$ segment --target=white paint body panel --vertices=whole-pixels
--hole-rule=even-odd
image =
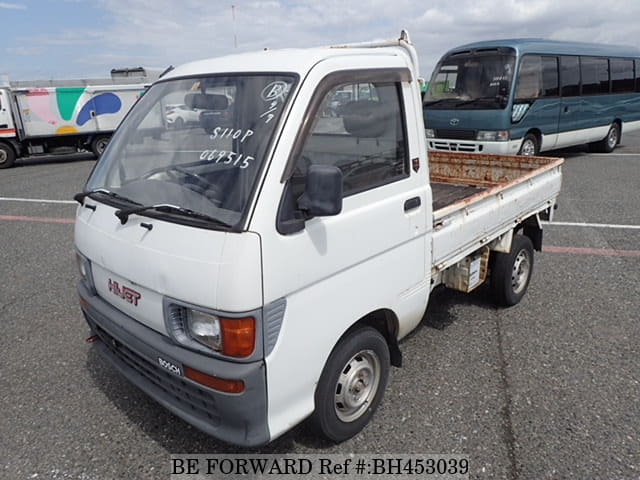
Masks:
[[[124,226],[114,213],[117,209],[100,203],[95,211],[82,207],[77,210],[75,241],[77,249],[96,266],[94,274],[97,291],[105,300],[154,330],[166,334],[162,309],[162,297],[166,296],[196,305],[232,312],[241,312],[258,308],[262,305],[260,237],[250,232],[238,234],[199,229],[133,215]],[[136,308],[109,292],[107,283],[110,277],[143,294]],[[141,222],[153,223],[153,230],[149,231],[140,226]],[[95,204],[93,200],[87,198],[86,203]]]
[[[12,115],[9,93],[7,89],[0,88],[0,138],[15,137],[15,126]]]

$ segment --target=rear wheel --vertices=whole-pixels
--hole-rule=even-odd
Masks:
[[[491,266],[491,280],[490,284],[492,293],[494,300],[498,305],[505,306],[513,306],[520,302],[527,290],[533,270],[534,261],[533,252],[533,246],[531,240],[527,237],[523,235],[514,235],[513,238],[510,253],[493,252],[493,258]]]
[[[93,139],[91,145],[91,149],[94,155],[99,159],[106,148],[109,142],[110,138],[109,136],[98,136]]]
[[[385,339],[376,329],[366,327],[350,333],[335,347],[324,368],[316,389],[315,400],[316,407],[313,418],[317,430],[325,437],[335,442],[341,442],[350,438],[362,430],[372,417],[383,397],[388,378],[390,363],[389,349]]]
[[[594,152],[605,153],[611,153],[616,147],[620,141],[620,127],[617,123],[613,123],[610,128],[606,136],[603,140],[589,144],[590,150]]]
[[[0,169],[8,168],[14,165],[15,159],[15,153],[12,147],[4,143],[0,143]]]

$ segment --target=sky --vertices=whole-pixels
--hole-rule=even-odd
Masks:
[[[310,47],[398,37],[401,29],[407,29],[420,55],[421,75],[429,77],[439,57],[449,49],[473,41],[506,38],[536,37],[629,45],[640,43],[640,3],[636,0],[601,1],[583,0],[356,0],[9,0],[0,2],[0,79],[23,80],[109,77],[111,68],[144,67],[163,68],[205,58],[268,48]]]

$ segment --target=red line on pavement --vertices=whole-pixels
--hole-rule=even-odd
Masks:
[[[69,218],[62,218],[40,217],[16,216],[4,215],[0,215],[0,220],[26,221],[39,222],[52,223],[56,223],[73,224],[75,221],[75,219]]]
[[[607,249],[598,248],[574,247],[555,246],[549,245],[551,246],[543,246],[543,252],[576,254],[585,255],[598,255],[611,256],[634,257],[640,257],[640,250],[629,250]]]

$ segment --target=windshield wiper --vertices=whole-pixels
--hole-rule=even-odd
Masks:
[[[425,108],[426,107],[431,107],[441,103],[458,101],[460,99],[454,98],[444,98],[442,99],[426,101],[424,103]]]
[[[228,228],[233,227],[230,224],[210,216],[186,208],[168,204],[154,204],[156,205],[151,205],[127,208],[115,211],[115,215],[120,219],[121,224],[126,224],[130,215],[142,213],[146,211],[152,210],[165,213],[178,214],[183,216],[206,221]]]
[[[86,192],[81,192],[74,195],[73,198],[76,201],[81,205],[83,205],[83,200],[88,196],[95,194],[103,194],[110,197],[136,205],[140,205],[140,203],[132,200],[128,198],[116,193],[103,188],[99,188]]]
[[[500,101],[500,97],[479,97],[477,98],[476,98],[460,102],[455,105],[456,108],[462,106],[470,105],[477,102],[484,101],[493,101],[498,102]]]

